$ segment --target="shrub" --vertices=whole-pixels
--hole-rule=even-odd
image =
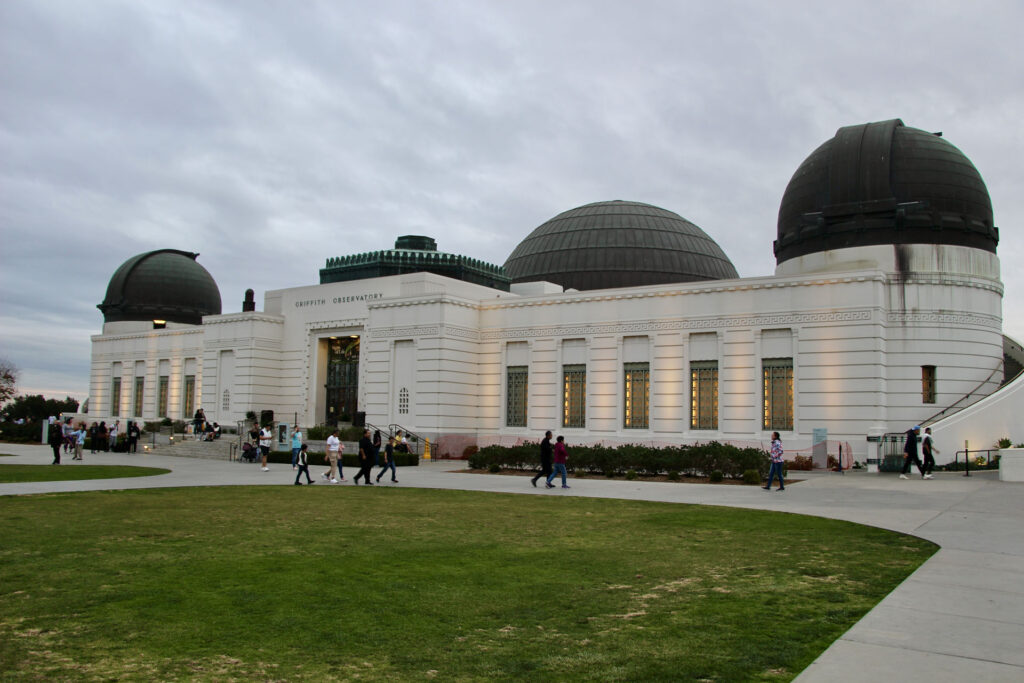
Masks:
[[[811,456],[807,456],[797,455],[792,462],[788,462],[787,464],[790,469],[797,470],[813,470],[813,461]]]
[[[635,480],[638,478],[638,474],[635,470],[631,469],[626,472],[625,477],[628,480]]]
[[[759,471],[755,469],[748,469],[744,471],[742,479],[744,484],[750,484],[755,485],[760,484],[762,480]]]
[[[714,470],[710,472],[709,480],[713,483],[718,483],[724,480],[724,473],[720,470]]]
[[[679,471],[672,470],[668,472],[667,477],[670,481],[678,481],[681,477]]]
[[[604,472],[604,476],[608,478],[613,478],[617,475],[616,474],[614,470],[609,470]]]
[[[186,422],[182,420],[174,420],[172,423],[172,429],[173,433],[185,433]]]
[[[305,435],[308,440],[319,441],[325,441],[331,432],[330,428],[325,425],[316,425],[308,428]]]
[[[488,468],[488,470],[492,473],[497,473],[501,472],[501,466],[497,463],[491,463]]]
[[[160,421],[160,425],[165,426],[172,426],[173,422],[169,417],[165,417]],[[153,431],[157,431],[155,428]]]
[[[1012,445],[1012,439],[1004,437],[999,439],[996,444],[996,447],[1000,449],[1010,448]]]
[[[172,424],[170,420],[165,418],[164,420],[158,421],[148,421],[143,423],[142,427],[142,431],[152,433],[159,433],[162,426],[165,426],[165,421],[167,425]]]
[[[479,447],[474,444],[466,446],[463,450],[463,458],[467,459],[478,451]]]

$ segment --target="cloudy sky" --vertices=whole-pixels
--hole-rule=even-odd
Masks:
[[[900,117],[909,126],[943,133],[977,165],[992,195],[1006,290],[1006,333],[1024,339],[1024,131],[1023,4],[1019,2],[748,2],[493,0],[279,2],[4,0],[0,4],[0,353],[21,368],[20,392],[86,397],[91,337],[102,329],[101,303],[111,273],[133,254],[166,247],[200,252],[199,262],[218,280],[226,313],[240,310],[244,289],[267,290],[315,283],[327,257],[391,247],[399,234],[425,234],[437,238],[439,248],[500,264],[532,229],[563,210],[594,201],[629,198],[673,210],[700,226],[723,247],[743,277],[771,275],[778,205],[787,182],[802,160],[841,126]]]

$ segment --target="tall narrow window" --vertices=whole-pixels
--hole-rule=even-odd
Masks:
[[[506,399],[506,426],[525,427],[527,423],[528,370],[528,366],[512,366],[507,368]]]
[[[718,361],[692,361],[690,365],[691,393],[690,399],[691,413],[690,428],[697,430],[718,430]]]
[[[121,391],[121,378],[117,377],[112,379],[111,394],[111,415],[115,417],[120,417]]]
[[[145,382],[144,377],[136,377],[134,381],[134,390],[133,415],[141,418],[143,409],[143,395]]]
[[[932,404],[936,403],[936,366],[929,365],[921,366],[922,376],[922,402]]]
[[[409,390],[403,386],[399,391],[398,406],[398,413],[404,415],[409,413]]]
[[[222,411],[226,412],[230,411],[230,389],[225,389],[222,394]]]
[[[575,365],[563,365],[563,414],[562,427],[585,427],[586,411],[586,366],[581,364]]]
[[[624,428],[647,429],[649,424],[650,367],[648,362],[624,363]]]
[[[183,415],[184,419],[188,419],[192,418],[195,410],[195,398],[196,380],[195,375],[185,375],[184,380]]]
[[[788,431],[793,429],[793,365],[792,358],[766,358],[762,360],[763,376],[763,430],[773,430]]]
[[[157,416],[163,418],[168,417],[169,376],[159,376],[158,397],[158,411]]]

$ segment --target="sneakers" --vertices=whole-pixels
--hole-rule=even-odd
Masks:
[[[338,483],[338,480],[334,479],[329,479],[330,483]]]
[[[314,485],[316,482],[313,480],[309,480],[308,482],[307,480],[307,485]]]
[[[265,472],[270,470],[269,469],[269,468],[265,466],[261,467],[261,470]]]
[[[392,483],[398,483],[398,480],[396,479],[391,479]]]
[[[925,479],[933,479],[933,475],[929,474],[924,474],[923,477]]]
[[[531,480],[531,484],[535,487],[537,486],[537,482],[536,478],[535,478]]]
[[[570,489],[571,487],[567,485],[563,485],[562,488],[563,489]]]
[[[329,479],[329,473],[325,472],[321,476],[325,479]]]
[[[900,473],[899,478],[903,480],[907,480],[908,478],[905,474],[901,474]]]
[[[783,491],[785,490],[784,487],[779,487],[781,488],[776,489],[776,491]]]
[[[555,487],[549,482],[546,482],[546,488],[550,489]]]
[[[340,480],[342,482],[346,482],[347,480],[343,477],[341,477]]]
[[[298,485],[300,486],[302,485],[301,482],[296,481],[295,483],[294,481],[294,485]]]
[[[770,491],[771,489],[771,487],[769,486],[763,486],[762,489]]]

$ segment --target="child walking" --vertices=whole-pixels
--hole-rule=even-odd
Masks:
[[[307,485],[311,485],[315,483],[310,477],[308,465],[308,444],[303,443],[300,448],[297,458],[297,467],[298,469],[294,485],[301,485],[300,478],[304,472],[307,480]]]

